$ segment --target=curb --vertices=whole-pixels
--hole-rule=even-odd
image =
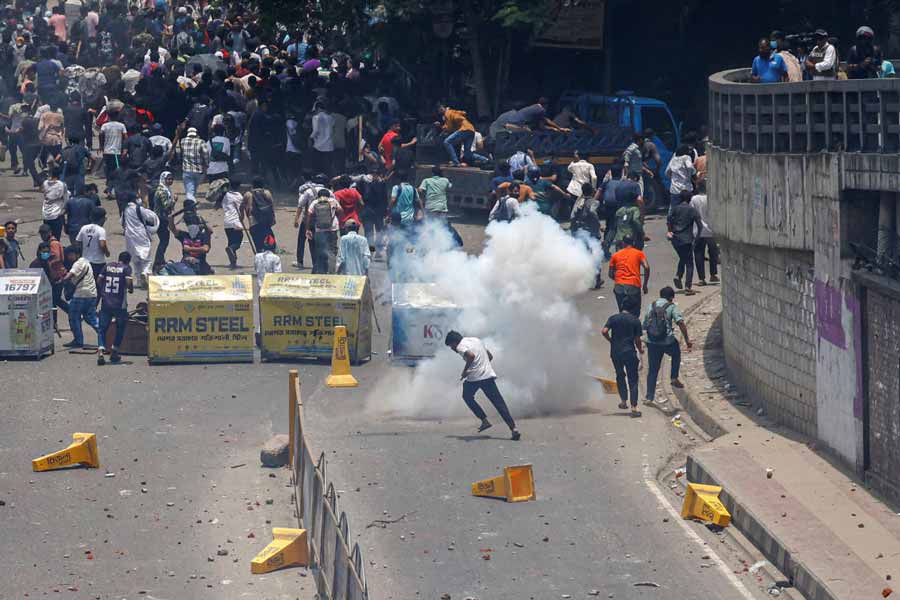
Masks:
[[[782,541],[758,518],[723,486],[720,499],[732,516],[732,524],[778,569],[789,578],[794,588],[809,600],[838,600],[821,580],[805,566],[802,558],[796,559]],[[671,397],[675,397],[683,408],[700,429],[713,439],[720,437],[730,432],[699,399],[688,382],[681,390],[673,389],[669,381],[663,377],[662,384],[664,392]],[[716,485],[722,485],[703,464],[693,451],[688,451],[686,467],[686,477],[688,482]],[[684,311],[685,319],[689,320],[694,313],[707,305],[720,293],[720,289]]]
[[[802,559],[795,559],[790,550],[766,526],[754,513],[741,504],[740,500],[731,495],[723,485],[719,498],[731,515],[731,522],[779,571],[787,576],[794,588],[808,600],[843,600],[831,593],[823,581],[807,568]],[[704,466],[701,460],[689,452],[686,467],[686,477],[689,482],[721,486],[720,482]]]

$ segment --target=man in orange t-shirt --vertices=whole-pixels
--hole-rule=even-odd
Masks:
[[[632,301],[629,305],[630,312],[639,318],[641,306],[641,293],[647,294],[650,274],[650,265],[644,252],[633,247],[634,241],[630,235],[626,235],[622,240],[624,247],[612,255],[609,264],[609,278],[614,280],[614,293],[619,310],[622,311],[624,298],[631,296],[637,301]],[[643,283],[641,279],[641,271],[643,267]]]

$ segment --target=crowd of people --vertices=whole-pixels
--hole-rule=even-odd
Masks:
[[[345,177],[349,142],[398,129],[398,102],[378,92],[378,68],[336,51],[324,57],[322,46],[299,31],[281,32],[263,29],[257,16],[240,4],[226,7],[160,1],[83,3],[77,11],[63,2],[44,13],[43,4],[23,2],[5,8],[0,28],[0,140],[13,174],[28,177],[43,196],[39,245],[30,260],[16,239],[17,221],[7,222],[0,234],[0,268],[42,267],[51,282],[55,307],[68,313],[73,339],[67,346],[83,347],[82,321],[100,332],[100,346],[111,319],[103,318],[106,305],[125,308],[125,281],[145,288],[149,274],[212,274],[207,258],[212,242],[212,228],[198,211],[198,198],[204,197],[222,211],[229,267],[237,268],[239,250],[249,242],[257,274],[281,270],[274,234],[276,193],[301,187],[296,222],[299,231],[295,266],[303,267],[306,244],[310,247],[314,273],[365,274],[389,203],[397,207],[397,222],[408,222],[409,207],[419,202],[418,193],[409,194],[409,177],[389,169],[403,150],[382,149],[371,158],[374,177],[357,168],[353,181]],[[125,238],[125,249],[113,263],[106,226],[109,213],[102,200],[113,201]],[[87,179],[100,167],[106,179],[103,187]],[[373,243],[360,236],[363,215],[372,219],[365,231]],[[180,245],[180,256],[170,256],[169,243]],[[178,177],[183,183],[183,199],[173,186]]]
[[[823,29],[818,29],[810,36],[798,35],[788,36],[780,31],[773,31],[769,37],[760,39],[758,47],[758,55],[754,58],[751,68],[751,81],[757,83],[769,83],[848,79],[891,78],[896,76],[893,64],[883,58],[881,49],[875,42],[875,32],[870,26],[861,26],[856,30],[855,43],[849,48],[844,61],[837,47],[839,42]]]
[[[16,239],[17,223],[7,222],[0,243],[0,267],[28,266],[44,269],[52,285],[54,305],[68,313],[74,348],[84,347],[83,321],[98,332],[101,349],[111,322],[118,326],[111,359],[117,362],[129,289],[146,287],[149,274],[211,274],[212,228],[198,211],[200,197],[221,211],[229,268],[237,268],[249,244],[258,277],[283,270],[274,233],[276,194],[297,192],[295,268],[306,268],[308,248],[312,273],[367,274],[373,259],[390,261],[399,244],[408,244],[428,223],[446,229],[458,246],[463,242],[446,217],[452,181],[438,164],[416,185],[415,135],[403,120],[398,100],[379,93],[378,70],[342,53],[328,52],[302,32],[275,34],[260,27],[257,17],[239,5],[230,9],[160,2],[134,6],[109,2],[102,6],[86,4],[73,16],[61,4],[44,17],[25,7],[7,9],[0,33],[0,74],[7,108],[2,136],[13,173],[29,178],[43,196],[39,246],[30,262]],[[565,107],[551,120],[546,97],[499,114],[484,137],[463,111],[439,103],[434,112],[449,165],[493,166],[491,221],[513,221],[528,201],[547,214],[562,203],[568,209],[573,233],[583,232],[601,243],[621,313],[607,323],[623,400],[635,373],[619,323],[641,315],[641,296],[647,293],[651,266],[642,250],[645,242],[643,197],[645,178],[662,176],[652,129],[635,134],[620,163],[600,178],[590,156],[576,153],[563,180],[541,168],[531,148],[522,149],[494,166],[490,148],[499,132],[544,129],[562,132],[591,127]],[[691,295],[695,265],[703,286],[708,252],[712,283],[717,281],[717,249],[706,222],[704,137],[690,135],[665,170],[673,200],[668,217],[669,235],[679,263],[674,285]],[[672,381],[677,381],[678,357],[673,324],[682,322],[666,287],[663,300],[652,303],[642,326],[648,331],[650,399],[663,354],[673,356]],[[121,224],[126,246],[113,262],[106,226],[111,211]],[[668,324],[658,336],[649,335],[658,312]],[[99,187],[89,175],[102,168],[106,184]],[[183,199],[174,185],[179,176],[183,184]],[[604,283],[598,262],[595,285]]]

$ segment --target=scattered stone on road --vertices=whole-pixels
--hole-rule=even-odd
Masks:
[[[289,456],[289,436],[285,434],[279,434],[274,436],[265,443],[260,453],[260,459],[263,466],[270,467],[281,467],[287,464]]]

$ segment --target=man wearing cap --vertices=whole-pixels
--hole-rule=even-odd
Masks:
[[[181,140],[182,162],[183,179],[186,199],[196,201],[196,191],[202,182],[210,159],[209,149],[204,140],[200,138],[196,128],[189,127],[185,138]]]
[[[856,44],[852,46],[847,57],[847,66],[848,78],[855,79],[875,78],[879,76],[882,66],[882,52],[879,46],[874,45],[874,32],[869,26],[860,26],[856,32]]]
[[[339,240],[336,268],[339,274],[361,276],[368,275],[371,253],[366,238],[358,234],[359,223],[351,218],[344,223],[345,234]]]
[[[828,42],[828,33],[823,29],[819,29],[815,31],[816,46],[809,51],[805,64],[806,69],[810,74],[813,80],[831,80],[836,79],[837,69],[838,64],[837,57],[837,53],[833,45]]]

